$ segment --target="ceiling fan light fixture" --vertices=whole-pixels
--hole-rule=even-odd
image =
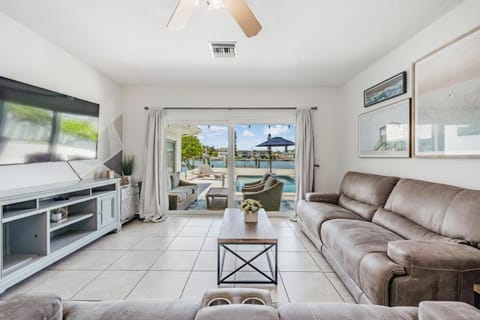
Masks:
[[[223,0],[207,0],[207,2],[208,10],[212,10],[210,11],[216,10],[220,10],[225,8],[225,5]]]

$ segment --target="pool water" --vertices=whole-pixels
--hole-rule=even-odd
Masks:
[[[285,176],[279,175],[280,176],[276,176],[276,178],[283,182],[283,192],[295,193],[296,189],[296,182],[294,177],[289,176]],[[260,180],[263,176],[243,176],[239,175],[241,176],[237,176],[236,187],[236,191],[241,192],[242,188],[245,183],[248,183]]]

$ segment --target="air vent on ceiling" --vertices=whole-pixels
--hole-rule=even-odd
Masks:
[[[236,56],[236,42],[211,42],[210,45],[211,50],[213,58],[235,58]]]

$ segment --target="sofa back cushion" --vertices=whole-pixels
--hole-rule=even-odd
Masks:
[[[453,186],[411,179],[401,179],[397,184],[393,190],[385,205],[385,209],[391,213],[402,217],[422,227],[427,230],[448,238],[457,239],[457,241],[465,240],[469,243],[476,246],[480,243],[480,229],[477,228],[480,224],[480,191],[468,190]],[[399,224],[395,223],[395,219],[383,219],[382,225],[395,232],[400,228],[405,228],[404,224]],[[378,222],[379,218],[374,218],[374,222]]]
[[[63,305],[64,309],[64,320],[128,320],[132,319],[151,320],[194,320],[199,308],[197,304],[184,301],[170,301],[148,300],[132,300],[130,301],[111,301],[89,302],[77,302],[65,301]]]
[[[354,172],[347,172],[344,177],[340,187],[340,192],[339,205],[356,213],[366,219],[370,220],[375,212],[379,207],[383,207],[390,193],[395,186],[399,179],[400,178],[394,177],[377,175]]]

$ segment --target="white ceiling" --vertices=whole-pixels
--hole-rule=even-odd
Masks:
[[[246,0],[264,27],[258,36],[248,40],[227,11],[209,11],[203,6],[196,11],[185,30],[178,32],[167,31],[165,26],[178,0],[0,0],[0,10],[94,67],[122,85],[257,85],[280,86],[315,86],[340,85],[460,3],[460,0]],[[238,57],[234,59],[213,59],[210,54],[208,43],[217,40],[238,42]]]

